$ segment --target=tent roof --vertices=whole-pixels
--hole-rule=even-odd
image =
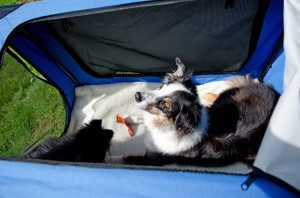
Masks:
[[[124,0],[120,1],[112,0],[105,0],[101,1],[93,0],[86,1],[74,0],[73,1],[63,0],[59,1],[59,5],[55,4],[53,0],[45,0],[32,3],[26,3],[11,10],[15,10],[7,15],[7,9],[4,9],[6,14],[0,13],[1,15],[6,17],[0,18],[1,33],[0,38],[0,49],[1,47],[0,55],[1,55],[9,43],[9,35],[13,36],[12,32],[19,26],[28,22],[35,22],[38,20],[49,20],[53,17],[56,19],[60,17],[68,17],[76,15],[80,12],[95,9],[100,10],[98,9],[110,11],[113,8],[118,10],[118,7],[123,4],[130,5],[138,3],[150,2],[146,0]],[[280,9],[282,6],[282,2],[271,0],[263,23],[256,49],[253,53],[253,57],[259,57],[255,58],[247,57],[249,58],[239,73],[241,74],[250,73],[255,77],[257,77],[261,71],[262,65],[265,64],[265,57],[271,54],[275,43],[279,38],[282,31],[282,10]],[[199,83],[202,83],[226,77],[231,74],[227,74],[206,76],[198,76],[194,79]],[[166,1],[156,1],[165,4],[171,4],[175,2],[181,2],[177,0],[170,0]],[[99,83],[99,80],[91,80],[95,83]],[[89,80],[92,78],[88,75]],[[273,15],[275,11],[277,15]],[[275,21],[271,23],[268,21]],[[76,68],[73,65],[72,68]]]
[[[54,0],[44,0],[42,1],[22,4],[21,6],[10,6],[5,9],[1,9],[0,14],[0,25],[1,29],[0,40],[0,47],[2,53],[2,48],[7,38],[12,31],[18,26],[23,23],[33,20],[60,14],[67,15],[72,13],[72,12],[92,9],[102,7],[103,9],[107,8],[107,9],[111,6],[140,2],[145,2],[148,0],[100,0],[102,1],[94,0],[83,1],[79,0],[74,0],[70,1],[66,0],[60,0],[58,7]]]

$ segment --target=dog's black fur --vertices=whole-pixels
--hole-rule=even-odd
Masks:
[[[20,158],[23,159],[40,159],[60,161],[77,162],[104,162],[106,154],[109,150],[111,140],[113,136],[113,131],[104,129],[102,127],[102,120],[93,120],[88,124],[87,124],[80,130],[73,134],[66,134],[58,138],[51,138],[46,140],[34,148],[25,152]]]
[[[153,137],[153,142],[147,150],[145,154],[140,156],[128,156],[123,158],[124,162],[128,164],[149,165],[155,165],[159,166],[174,163],[179,164],[205,166],[215,166],[227,164],[237,161],[248,161],[247,159],[256,155],[268,124],[271,115],[279,97],[279,95],[271,86],[261,82],[245,84],[225,91],[221,93],[211,107],[205,107],[200,104],[196,89],[191,80],[192,72],[185,69],[184,65],[177,57],[176,62],[178,68],[176,72],[167,74],[163,82],[163,86],[158,90],[150,92],[137,92],[136,97],[137,105],[139,106],[149,114],[145,119],[152,119],[147,126]],[[170,91],[165,95],[160,92],[171,84],[181,84],[185,86],[186,90],[178,90]],[[178,146],[184,141],[188,144],[174,152],[168,149],[162,145],[172,145],[171,141],[178,141]],[[168,139],[162,139],[167,136],[156,137],[164,133],[174,134],[172,138]],[[207,108],[205,112],[203,108]]]

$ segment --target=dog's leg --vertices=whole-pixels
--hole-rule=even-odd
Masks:
[[[166,161],[164,160],[162,161],[162,154],[158,153],[147,152],[143,155],[131,155],[123,158],[123,160],[125,164],[136,165],[146,165],[159,166],[164,165],[163,161]]]
[[[191,165],[197,165],[201,164],[205,165],[207,164],[207,160],[200,160],[196,158],[187,157],[175,155],[169,155],[156,152],[147,152],[143,155],[139,155],[135,156],[134,155],[128,156],[123,158],[124,163],[134,165],[142,165],[161,166],[171,164]]]
[[[144,165],[159,166],[176,163],[178,159],[174,156],[165,155],[161,153],[155,152],[147,152],[143,155],[131,155],[123,158],[123,160],[125,164],[138,165]]]
[[[122,159],[125,164],[136,165],[151,165],[151,164],[147,157],[145,156],[147,155],[128,155],[130,156],[126,156],[122,158]]]
[[[238,160],[231,158],[214,158],[188,157],[172,155],[167,155],[159,153],[153,153],[147,152],[146,154],[142,155],[132,156],[134,155],[128,156],[123,158],[124,164],[137,165],[160,166],[172,164],[185,165],[189,165],[207,167],[211,167],[222,166],[230,164]]]

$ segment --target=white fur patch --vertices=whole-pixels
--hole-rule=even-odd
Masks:
[[[156,98],[166,96],[174,92],[175,91],[184,91],[190,93],[191,93],[185,86],[179,83],[174,83],[170,84],[166,84],[161,87],[161,89],[158,89],[150,91],[142,92],[143,94],[144,100],[140,102],[137,103],[137,106],[142,109],[145,110],[147,109],[148,105],[155,102]]]
[[[199,121],[198,129],[194,132],[190,134],[183,136],[179,137],[174,125],[170,123],[165,125],[157,125],[152,121],[155,119],[155,115],[150,114],[146,112],[144,118],[145,124],[151,134],[149,140],[153,142],[146,142],[148,150],[157,151],[169,154],[176,154],[187,150],[191,148],[201,141],[203,133],[205,133],[207,129],[209,120],[206,108],[202,108],[201,117]]]
[[[179,83],[173,83],[171,84],[165,84],[160,88],[162,89],[157,90],[157,93],[159,97],[171,94],[172,93],[175,91],[184,91],[190,93],[191,93],[183,84]]]

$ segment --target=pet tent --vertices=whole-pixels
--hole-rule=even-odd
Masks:
[[[253,171],[245,173],[224,173],[220,171],[173,167],[147,167],[110,164],[70,163],[34,160],[29,162],[6,159],[0,160],[0,195],[4,197],[41,197],[65,196],[80,197],[123,196],[172,197],[176,196],[231,197],[293,197],[299,195],[300,187],[299,158],[300,160],[299,89],[300,83],[299,32],[300,4],[295,1],[268,0],[254,1],[239,0],[235,1],[227,0],[171,0],[159,1],[121,0],[84,1],[76,0],[45,0],[37,2],[0,7],[1,57],[5,50],[15,56],[21,62],[25,60],[33,66],[45,77],[47,82],[59,90],[64,100],[67,114],[65,134],[73,126],[79,116],[75,113],[80,94],[99,86],[110,91],[110,86],[136,84],[154,85],[161,81],[161,76],[166,72],[173,70],[175,57],[180,57],[194,72],[193,81],[199,85],[220,80],[233,75],[249,74],[274,86],[276,90],[282,94],[271,120],[254,165]]]

